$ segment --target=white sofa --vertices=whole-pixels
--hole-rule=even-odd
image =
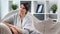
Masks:
[[[40,22],[36,23],[35,21],[34,24],[35,28],[40,32],[42,32],[44,34],[60,34],[60,23],[54,23],[51,19],[47,19],[47,20]]]
[[[1,23],[0,24],[0,34],[12,34],[11,31],[5,24]]]
[[[54,23],[49,17],[47,20],[44,20],[44,21],[38,20],[35,16],[32,15],[29,13],[29,14],[32,17],[34,24],[36,30],[43,33],[43,34],[60,34],[60,27],[59,27],[60,26],[60,23]],[[12,14],[17,13],[17,11],[8,13],[7,15],[1,20],[4,21],[4,19],[12,15]],[[0,31],[1,31],[1,30]],[[0,33],[1,33],[1,32]]]
[[[38,31],[43,33],[44,34],[60,34],[60,22],[55,23],[54,21],[53,23],[53,20],[49,18],[47,18],[47,19],[43,21],[39,20],[34,16],[30,14],[29,14],[32,18],[34,23],[35,29],[38,30]]]

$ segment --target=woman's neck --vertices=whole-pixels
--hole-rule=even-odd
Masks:
[[[26,14],[20,14],[21,20],[22,23],[23,21],[23,20]]]
[[[20,17],[24,18],[26,14],[20,14]]]

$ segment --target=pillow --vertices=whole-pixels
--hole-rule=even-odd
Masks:
[[[44,25],[47,30],[51,28],[52,26],[53,28],[54,23],[52,19],[48,18],[44,21]]]
[[[0,34],[12,34],[12,32],[10,30],[5,24],[1,23],[0,24]]]
[[[44,25],[45,29],[44,27],[45,31],[45,34],[54,34],[53,30],[52,32],[51,29],[54,25],[54,23],[52,19],[48,18],[46,18],[48,19],[44,21]]]
[[[44,23],[42,22],[37,22],[39,23],[34,22],[34,26],[37,31],[44,33]]]
[[[50,30],[50,32],[57,33],[55,34],[60,34],[60,22],[57,22]]]

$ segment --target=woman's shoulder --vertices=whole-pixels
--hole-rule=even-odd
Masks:
[[[13,18],[13,19],[17,17],[18,15],[18,13],[11,15],[7,18]]]
[[[30,15],[32,15],[29,11],[26,16],[26,18],[30,20],[31,19],[32,21],[32,16]]]

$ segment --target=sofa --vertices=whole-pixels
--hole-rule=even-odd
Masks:
[[[11,31],[5,24],[1,23],[0,24],[0,34],[12,34]]]
[[[35,16],[29,13],[28,15],[30,15],[33,20],[34,26],[36,30],[44,34],[60,34],[60,28],[59,25],[60,27],[60,22],[54,23],[52,19],[48,18],[47,19],[42,21],[37,19]],[[10,16],[16,13],[19,13],[17,11],[13,11],[9,13],[0,21],[2,22],[3,21]],[[1,32],[3,30],[0,30],[0,34]],[[0,28],[0,29],[4,29],[2,28]],[[1,27],[1,26],[0,25],[0,27]]]
[[[52,22],[54,21],[50,18],[46,18],[48,19],[42,21],[37,19],[34,15],[29,14],[32,18],[33,20],[35,29],[40,32],[44,34],[60,34],[60,22]]]
[[[49,17],[48,19],[41,22],[36,23],[35,21],[34,24],[34,25],[37,31],[38,30],[40,32],[42,32],[44,34],[60,34],[60,22],[56,23],[54,23]]]

